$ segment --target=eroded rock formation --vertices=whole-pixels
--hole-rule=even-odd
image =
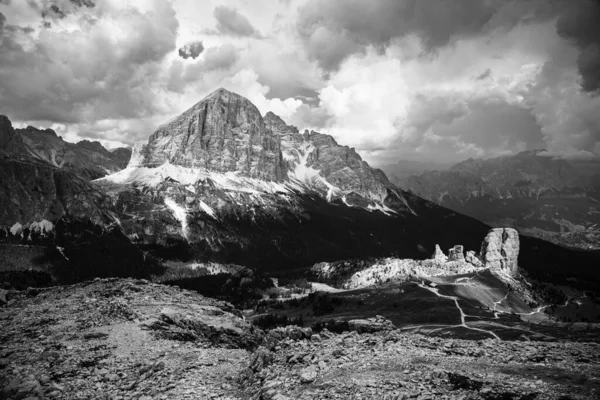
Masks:
[[[512,228],[496,228],[489,231],[482,244],[481,249],[481,258],[485,267],[489,268],[493,271],[513,275],[517,274],[518,264],[518,258],[520,245],[518,232]]]
[[[462,245],[456,245],[449,249],[448,261],[458,261],[460,262],[465,261],[464,253],[464,249]]]

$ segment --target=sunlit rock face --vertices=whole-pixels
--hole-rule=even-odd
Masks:
[[[481,251],[481,257],[485,266],[496,272],[511,275],[516,275],[518,270],[518,258],[520,245],[518,232],[514,229],[510,228],[496,228],[489,231],[482,244]]]
[[[269,111],[265,116],[264,120],[267,126],[280,138],[283,157],[288,163],[288,171],[287,176],[290,180],[302,182],[325,194],[329,200],[339,198],[348,204],[361,206],[361,199],[377,201],[383,205],[390,193],[392,197],[387,201],[404,203],[403,199],[388,190],[394,187],[381,170],[372,167],[361,158],[354,148],[339,145],[332,136],[313,131],[300,133],[296,127],[287,125],[280,117]]]
[[[151,136],[146,146],[142,150],[141,163],[137,154],[135,158],[137,163],[147,166],[158,166],[166,162],[192,168],[202,167],[215,172],[238,172],[245,176],[272,181],[282,181],[285,177],[286,165],[281,154],[279,141],[272,131],[266,127],[259,110],[246,98],[222,89],[218,89],[182,114],[158,128]]]

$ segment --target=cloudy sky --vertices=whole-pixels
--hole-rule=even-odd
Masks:
[[[158,125],[179,114],[217,88],[224,87],[248,97],[265,114],[269,109],[300,129],[312,129],[332,135],[342,144],[354,147],[371,163],[382,164],[401,159],[452,162],[472,157],[490,157],[545,147],[550,155],[571,158],[600,158],[600,0],[224,0],[0,0],[0,114],[7,114],[16,126],[52,127],[67,140],[93,139],[113,148],[146,139]]]

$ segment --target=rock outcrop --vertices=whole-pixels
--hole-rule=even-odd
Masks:
[[[510,228],[497,228],[489,231],[481,246],[481,256],[484,266],[495,272],[511,275],[516,275],[518,270],[518,258],[520,245],[518,232],[514,229]]]
[[[464,249],[462,245],[456,245],[449,249],[448,261],[456,261],[461,262],[465,261],[464,253]]]
[[[359,333],[373,333],[377,332],[394,330],[395,328],[394,324],[389,320],[379,315],[372,318],[362,319],[357,319],[349,320],[348,323],[349,330],[358,332]]]
[[[27,154],[27,152],[21,136],[17,134],[12,125],[11,121],[5,115],[0,115],[0,150],[13,155],[18,156]]]
[[[117,165],[118,169],[122,169],[126,168],[130,160],[132,152],[131,148],[124,147],[111,150],[107,150],[100,142],[96,141],[83,140],[75,144],[80,148],[88,150],[94,153],[94,161],[98,162],[98,155],[110,159]],[[113,169],[114,171],[114,166],[110,165]]]
[[[435,246],[435,251],[431,258],[433,260],[442,263],[444,263],[448,261],[448,256],[445,255],[437,243]]]

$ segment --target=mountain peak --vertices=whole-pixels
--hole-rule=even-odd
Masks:
[[[246,98],[223,88],[219,88],[181,114],[157,129],[150,137],[147,145],[135,147],[134,151],[140,151],[144,154],[134,154],[133,159],[146,166],[162,165],[166,162],[187,167],[199,167],[216,172],[238,172],[245,176],[279,182],[285,178],[286,165],[281,156],[280,143],[265,123],[258,108]]]

